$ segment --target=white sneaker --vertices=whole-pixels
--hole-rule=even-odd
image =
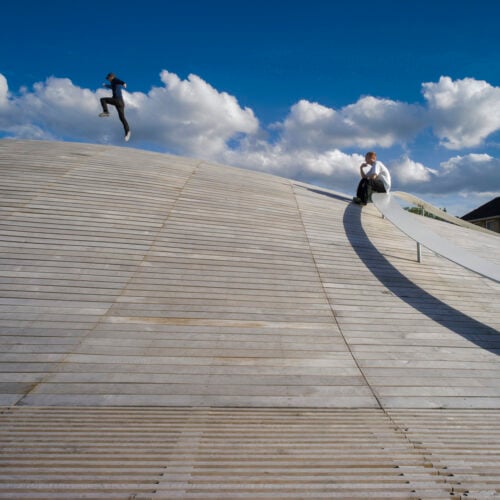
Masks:
[[[108,117],[110,116],[109,112],[102,112],[97,116],[102,117]]]
[[[132,132],[128,131],[125,136],[125,141],[128,142],[130,138],[131,134],[131,133]]]

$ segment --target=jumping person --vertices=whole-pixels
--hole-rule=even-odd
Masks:
[[[390,172],[383,163],[377,160],[376,152],[368,152],[365,156],[365,162],[360,165],[360,171],[361,179],[358,185],[356,197],[352,200],[356,203],[366,205],[370,198],[372,192],[378,192],[385,193],[390,191],[391,185],[391,179]],[[365,171],[365,167],[369,167],[368,171]]]
[[[116,77],[114,73],[109,73],[105,78],[111,83],[107,84],[103,84],[103,86],[112,90],[112,97],[105,97],[100,99],[103,112],[98,115],[101,117],[109,117],[108,104],[116,107],[119,118],[124,127],[125,135],[125,141],[129,141],[131,133],[128,123],[126,119],[124,110],[125,106],[122,93],[122,87],[126,89],[126,83]]]

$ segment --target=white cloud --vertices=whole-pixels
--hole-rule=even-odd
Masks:
[[[461,192],[490,192],[492,189],[500,192],[500,159],[492,157],[487,154],[469,154],[464,156],[456,156],[441,164],[441,171],[434,183],[433,192],[443,191],[448,192],[454,191]]]
[[[347,154],[337,149],[332,149],[325,151],[316,151],[305,148],[301,150],[291,149],[283,142],[272,145],[263,140],[253,141],[247,139],[241,142],[237,150],[228,149],[220,160],[224,163],[266,172],[285,177],[304,181],[350,192],[354,189],[359,179],[359,166],[364,160],[363,156],[358,154]]]
[[[198,76],[189,74],[188,80],[181,81],[177,75],[163,70],[160,77],[165,87],[155,87],[147,94],[136,93],[128,95],[131,120],[138,131],[138,137],[161,145],[174,152],[208,158],[214,158],[223,153],[227,146],[227,142],[237,134],[253,134],[257,132],[259,124],[251,109],[240,107],[235,97],[223,92],[219,92]]]
[[[241,109],[235,97],[223,92],[219,92],[200,78],[192,74],[183,82],[174,74],[163,71],[161,77],[164,87],[154,87],[148,94],[125,92],[126,113],[135,137],[177,153],[205,158],[212,158],[226,150],[226,142],[239,133],[251,134],[258,130],[258,122],[250,108]],[[6,103],[0,110],[0,124],[5,132],[18,137],[21,129],[23,138],[75,138],[99,142],[123,141],[123,128],[118,120],[104,120],[97,117],[100,110],[99,98],[109,94],[108,90],[100,89],[95,92],[75,86],[69,79],[50,77],[44,82],[35,84],[31,92],[25,91],[19,96],[7,99],[7,81],[0,74],[0,103]]]
[[[153,87],[149,92],[125,92],[126,113],[133,132],[133,145],[152,147],[187,156],[192,156],[263,171],[350,192],[354,190],[359,178],[359,166],[366,150],[402,146],[411,152],[411,142],[423,128],[431,127],[446,148],[459,148],[481,143],[488,135],[500,128],[500,89],[483,82],[471,79],[454,81],[444,76],[436,83],[422,84],[427,107],[368,96],[338,110],[306,100],[299,100],[282,121],[263,130],[251,109],[241,107],[234,96],[217,90],[199,76],[190,75],[184,80],[167,70],[160,73],[161,85]],[[50,78],[16,94],[10,92],[6,78],[0,74],[0,132],[19,138],[86,140],[92,142],[123,144],[123,129],[114,112],[111,119],[101,119],[97,116],[100,110],[99,98],[110,94],[106,89],[91,90],[78,87],[66,78]],[[475,192],[494,191],[494,186],[500,186],[500,160],[487,155],[471,154],[453,157],[434,170],[406,156],[394,161],[379,152],[393,173],[393,189],[403,188],[422,193]],[[345,148],[358,149],[360,154],[344,153]],[[272,130],[272,140],[266,135]]]
[[[386,99],[380,99],[368,96],[361,99],[355,104],[344,108],[344,114],[348,122],[355,124],[358,131],[358,144],[362,147],[389,147],[397,143],[404,143],[413,139],[416,134],[425,126],[425,114],[420,106],[403,103]]]
[[[500,160],[487,154],[470,154],[463,156],[455,156],[446,161],[441,163],[439,169],[431,169],[406,157],[390,165],[391,169],[401,188],[422,193],[463,193],[489,193],[500,192]]]
[[[391,164],[391,171],[395,180],[397,180],[401,187],[425,183],[432,179],[432,174],[436,172],[420,163],[412,160],[407,156],[404,156],[403,158]]]
[[[449,77],[441,77],[438,83],[423,83],[423,94],[428,103],[431,123],[435,133],[439,138],[443,146],[449,149],[458,149],[478,146],[492,133],[500,129],[500,88],[492,86],[486,82],[468,78],[454,81]]]
[[[24,88],[19,96],[13,97],[7,94],[7,98],[0,110],[0,124],[6,133],[15,137],[39,139],[75,138],[93,140],[99,140],[100,124],[94,125],[96,116],[98,112],[98,100],[93,92],[73,85],[69,79],[50,77],[44,82],[35,84],[31,93]]]
[[[368,96],[360,99],[354,104],[345,107],[337,111],[319,104],[303,100],[292,106],[290,113],[280,127],[283,141],[291,149],[300,149],[327,150],[335,148],[350,147],[370,148],[375,147],[389,147],[397,143],[404,143],[414,138],[425,123],[423,110],[418,106]]]

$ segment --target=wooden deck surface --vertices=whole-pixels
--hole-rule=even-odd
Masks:
[[[450,499],[491,498],[499,495],[500,487],[500,420],[492,417],[491,410],[441,410],[311,409],[147,408],[66,408],[17,406],[0,413],[0,499],[80,499],[85,498],[141,500],[188,499],[328,499],[332,498],[399,499]]]
[[[354,411],[365,423],[380,447],[388,435],[413,453],[425,437],[429,442],[405,464],[415,468],[422,495],[413,487],[395,486],[393,497],[450,497],[450,484],[427,477],[425,458],[448,445],[444,436],[436,443],[423,426],[413,432],[412,423],[456,418],[466,426],[476,411],[480,422],[472,426],[471,436],[482,436],[486,425],[500,416],[500,326],[499,285],[424,250],[424,262],[416,263],[415,243],[380,216],[374,206],[360,207],[343,195],[290,180],[195,160],[124,148],[67,143],[2,140],[0,146],[0,402],[10,426],[13,416],[22,415],[35,426],[40,413],[47,418],[38,428],[41,434],[60,413],[91,415],[97,432],[101,413],[126,420],[142,413],[169,420],[178,410],[185,425],[211,407],[210,419],[259,418],[269,412],[285,429],[297,414],[316,430],[341,437],[344,424],[347,438],[354,439],[356,431],[348,425]],[[498,238],[434,221],[425,221],[436,232],[495,262],[500,262]],[[472,466],[446,455],[438,469],[449,463],[476,476]],[[324,415],[345,422],[337,429],[324,420],[317,429],[311,422]],[[306,497],[305,490],[332,498],[317,485],[318,490],[302,487],[287,498]],[[11,427],[4,427],[3,444],[18,442]],[[499,474],[490,472],[491,490],[499,494]],[[498,436],[492,439],[492,456],[499,457]],[[171,495],[155,485],[153,499]],[[5,466],[18,453],[7,446]],[[268,452],[277,457],[281,446],[274,443]],[[180,432],[173,449],[184,447]],[[29,498],[25,482],[19,497]],[[183,485],[175,495],[189,497]],[[153,464],[152,481],[162,466]],[[183,483],[183,469],[172,482]],[[187,433],[189,447],[198,439]],[[48,492],[32,490],[34,499]],[[196,498],[219,498],[206,492]],[[379,435],[377,420],[387,429]],[[489,490],[481,483],[478,495]],[[9,467],[2,481],[8,485]],[[122,490],[116,498],[129,498]],[[267,486],[261,496],[272,494]],[[377,497],[370,489],[365,497]],[[13,460],[14,468],[25,462]],[[344,444],[352,450],[354,441]]]
[[[415,263],[415,244],[378,215],[372,205],[363,209],[329,193],[280,178],[191,160],[133,150],[73,144],[2,141],[0,148],[1,161],[0,324],[2,335],[0,402],[5,405],[112,405],[306,407],[461,407],[500,408],[499,286],[440,258],[426,254],[424,264]],[[487,253],[490,259],[500,259],[498,239],[475,233],[472,250]],[[460,239],[466,229],[445,227]]]

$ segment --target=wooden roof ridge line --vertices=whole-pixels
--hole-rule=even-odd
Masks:
[[[476,255],[440,236],[418,221],[418,219],[408,212],[404,210],[394,198],[394,196],[399,196],[399,192],[394,193],[372,193],[372,199],[373,203],[380,212],[385,217],[401,231],[421,245],[449,260],[463,267],[468,269],[496,282],[500,283],[500,267],[494,263]],[[495,234],[491,230],[487,233]],[[439,210],[435,206],[434,210]]]

